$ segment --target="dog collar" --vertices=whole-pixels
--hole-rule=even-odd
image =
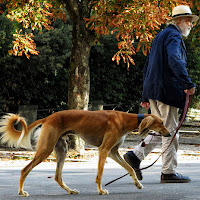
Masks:
[[[139,126],[141,122],[145,117],[145,115],[143,114],[137,114],[138,123],[138,127]]]

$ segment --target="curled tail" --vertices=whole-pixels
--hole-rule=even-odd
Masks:
[[[9,147],[21,147],[27,149],[32,149],[31,140],[31,134],[33,130],[37,128],[41,123],[42,125],[42,120],[39,120],[35,122],[28,127],[25,119],[22,117],[16,114],[6,114],[8,115],[4,115],[0,121],[0,134],[1,132],[0,138],[2,143],[6,143]],[[16,125],[20,122],[22,126],[22,131],[19,131],[15,129],[14,125]]]

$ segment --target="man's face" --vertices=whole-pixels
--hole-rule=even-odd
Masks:
[[[192,22],[192,18],[190,17],[183,17],[178,19],[178,22],[177,26],[178,26],[180,30],[182,35],[185,37],[187,37],[189,35],[192,28],[193,27]]]

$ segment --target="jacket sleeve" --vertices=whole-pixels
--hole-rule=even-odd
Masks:
[[[185,51],[182,43],[183,43],[181,35],[177,34],[173,32],[174,33],[169,33],[169,34],[166,41],[165,40],[166,49],[168,57],[168,62],[169,66],[177,78],[182,82],[183,88],[184,90],[187,89],[193,88],[195,86],[191,81],[191,79],[190,79],[186,68],[187,64],[186,57],[186,53],[182,51]]]
[[[143,70],[143,81],[145,78],[147,69],[149,61],[149,55],[151,54],[149,54],[145,63]]]
[[[143,70],[143,81],[144,83],[145,78],[148,65],[149,61],[149,55],[151,54],[149,54],[145,63]],[[148,98],[145,97],[143,91],[142,93],[142,100],[140,101],[145,102],[149,102]]]

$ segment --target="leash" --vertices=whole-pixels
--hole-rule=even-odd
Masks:
[[[178,125],[171,133],[174,133],[174,135],[170,143],[167,147],[158,157],[153,163],[147,166],[140,169],[136,169],[135,171],[139,171],[147,169],[154,165],[159,159],[167,150],[172,143],[174,139],[176,136],[176,135],[184,120],[188,111],[191,101],[192,97],[193,96],[188,94],[190,93],[187,93],[186,96],[185,104],[184,109],[181,120],[180,121]],[[128,175],[130,173],[128,173],[124,175],[111,181],[104,185],[106,186],[124,177]]]

